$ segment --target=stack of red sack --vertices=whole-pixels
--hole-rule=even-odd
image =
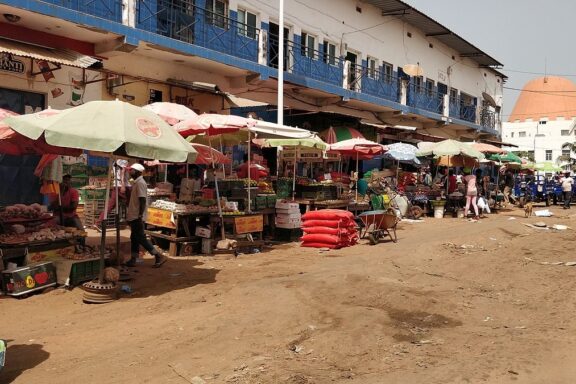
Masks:
[[[349,211],[329,209],[313,211],[308,212],[302,216],[302,227],[304,234],[301,239],[303,247],[326,248],[336,249],[351,246],[357,243],[358,239],[358,234],[353,214]]]

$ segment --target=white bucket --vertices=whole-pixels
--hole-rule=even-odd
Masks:
[[[439,219],[443,218],[444,214],[444,205],[435,205],[434,208],[434,218],[438,218]]]

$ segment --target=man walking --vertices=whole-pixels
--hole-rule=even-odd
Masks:
[[[574,182],[573,178],[571,176],[570,178],[570,173],[568,170],[566,173],[565,171],[565,175],[560,181],[562,186],[564,202],[563,209],[570,209],[570,205],[572,196],[572,189]]]
[[[160,267],[167,260],[153,245],[147,238],[144,229],[144,223],[146,212],[147,185],[142,175],[145,169],[143,165],[136,163],[130,167],[130,173],[134,181],[132,186],[132,190],[126,216],[127,222],[129,223],[131,231],[131,257],[126,266],[131,267],[135,266],[136,260],[138,259],[140,246],[144,247],[149,253],[155,257],[155,263],[153,266],[156,268]]]

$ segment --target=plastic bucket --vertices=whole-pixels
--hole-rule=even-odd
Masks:
[[[434,218],[436,218],[440,219],[444,217],[444,205],[435,205],[434,208]]]

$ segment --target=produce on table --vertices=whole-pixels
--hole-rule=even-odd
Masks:
[[[14,221],[18,219],[40,219],[46,217],[51,217],[46,211],[44,207],[39,204],[34,204],[29,205],[21,204],[10,205],[6,207],[4,211],[0,212],[0,221]]]
[[[212,199],[203,199],[201,200],[194,200],[199,202],[196,204],[185,204],[162,200],[158,200],[152,203],[150,207],[165,210],[180,214],[193,213],[214,213],[218,211],[217,201]],[[224,210],[224,204],[223,207]]]
[[[33,242],[50,241],[65,239],[70,239],[76,236],[84,236],[86,232],[71,228],[67,228],[59,226],[50,227],[44,228],[30,232],[16,233],[18,232],[2,234],[0,236],[0,244],[12,245],[29,243]]]

